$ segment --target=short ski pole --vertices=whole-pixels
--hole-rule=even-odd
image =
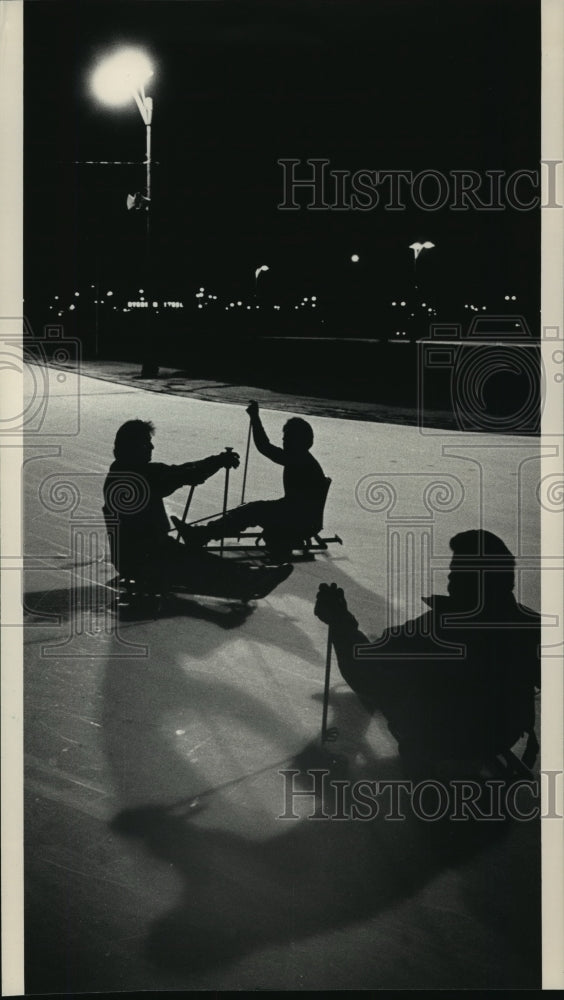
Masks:
[[[225,518],[227,511],[229,480],[230,467],[227,466],[225,471],[226,473],[225,478],[224,497],[222,518]],[[223,530],[220,547],[220,556],[222,557],[224,553],[224,548],[225,534]],[[233,451],[233,447],[226,447],[225,451],[229,453]]]
[[[241,498],[241,504],[244,503],[246,484],[248,465],[250,448],[252,429],[252,425],[250,420],[249,425],[246,449],[245,462],[243,478]]]
[[[191,503],[195,488],[196,488],[196,484],[192,484],[190,489],[184,510],[182,518],[183,525],[186,521],[186,520]],[[181,536],[180,528],[178,527],[177,542],[180,542]]]

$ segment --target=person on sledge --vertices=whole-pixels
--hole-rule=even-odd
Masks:
[[[407,771],[419,775],[438,761],[484,761],[508,750],[525,734],[529,736],[522,763],[533,764],[539,747],[535,733],[535,691],[540,688],[540,615],[517,602],[513,594],[515,558],[499,537],[487,531],[474,530],[455,535],[449,543],[453,553],[448,580],[448,596],[437,595],[423,599],[431,610],[398,628],[388,630],[373,644],[359,629],[357,619],[349,612],[343,591],[334,584],[319,586],[314,614],[328,626],[342,676],[369,711],[380,710],[385,717]]]
[[[112,561],[119,575],[143,582],[157,590],[173,590],[176,585],[192,593],[245,600],[264,597],[292,572],[293,566],[262,568],[242,566],[208,553],[195,553],[169,536],[170,524],[162,501],[182,486],[200,484],[222,469],[239,467],[238,453],[228,451],[197,461],[171,465],[152,461],[154,425],[149,421],[129,420],[118,429],[114,445],[114,461],[110,467],[104,485],[104,514],[108,528]]]
[[[275,500],[257,501],[244,504],[229,512],[226,516],[204,525],[182,527],[178,519],[172,518],[189,547],[203,546],[210,540],[239,536],[245,529],[256,526],[263,529],[265,543],[271,553],[283,557],[289,554],[294,546],[302,542],[306,535],[319,530],[316,526],[321,514],[327,490],[327,482],[320,464],[311,453],[314,437],[311,425],[301,417],[292,417],[285,424],[283,430],[283,446],[279,447],[271,443],[261,422],[258,403],[252,400],[246,410],[250,418],[254,444],[259,452],[274,463],[283,467],[284,496]]]

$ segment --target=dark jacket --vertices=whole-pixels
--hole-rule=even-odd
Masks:
[[[326,480],[320,464],[308,450],[299,453],[289,452],[271,443],[259,419],[252,420],[253,438],[258,451],[276,464],[283,466],[283,482],[285,499],[291,504],[309,515],[316,513],[319,507],[321,498],[325,496]]]
[[[540,687],[540,615],[516,602],[510,593],[472,618],[449,597],[429,598],[430,611],[398,628],[388,630],[373,644],[361,633],[353,616],[347,611],[331,629],[341,674],[369,709],[381,709],[400,749],[432,758],[461,758],[495,754],[511,747],[524,734],[534,731],[535,711],[535,689]]]
[[[217,455],[206,459],[176,466],[153,462],[136,465],[132,463],[114,461],[110,468],[104,484],[104,514],[109,533],[112,560],[118,572],[128,572],[132,574],[151,565],[151,561],[159,559],[163,548],[170,540],[168,534],[171,526],[162,500],[183,486],[201,483],[221,467],[221,460]]]

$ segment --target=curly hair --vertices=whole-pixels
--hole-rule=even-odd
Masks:
[[[116,434],[113,451],[114,455],[117,460],[127,459],[138,447],[154,434],[155,428],[151,421],[145,421],[138,419],[126,421],[119,429]]]

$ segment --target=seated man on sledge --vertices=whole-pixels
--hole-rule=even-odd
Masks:
[[[405,769],[414,776],[425,774],[439,761],[475,762],[492,760],[500,754],[504,756],[524,734],[529,736],[522,763],[532,767],[539,748],[535,732],[535,692],[540,686],[540,615],[517,602],[513,594],[515,559],[502,541],[490,532],[481,530],[459,533],[449,541],[453,553],[448,581],[448,595],[423,598],[431,610],[398,628],[388,629],[376,643],[370,643],[347,606],[343,591],[334,584],[320,586],[314,614],[329,625],[341,675],[369,711],[381,710],[396,741]]]
[[[253,438],[257,451],[283,468],[284,497],[275,500],[250,502],[230,511],[227,515],[204,526],[182,527],[178,519],[172,518],[189,546],[201,546],[213,539],[239,536],[246,528],[257,526],[262,527],[264,540],[270,552],[280,558],[289,554],[293,547],[302,543],[305,538],[316,534],[321,528],[323,508],[329,484],[319,463],[311,453],[314,437],[311,425],[301,417],[292,417],[284,424],[282,449],[271,443],[264,429],[256,402],[252,400],[247,409],[250,418]]]
[[[197,461],[174,466],[152,461],[154,427],[151,422],[130,419],[120,427],[115,438],[113,461],[104,484],[104,514],[108,528],[112,561],[119,575],[158,591],[180,588],[191,593],[248,600],[266,596],[279,583],[290,575],[293,567],[257,568],[239,565],[208,553],[194,553],[169,536],[170,526],[162,499],[183,486],[203,483],[222,468],[238,468],[239,455],[229,451]]]

